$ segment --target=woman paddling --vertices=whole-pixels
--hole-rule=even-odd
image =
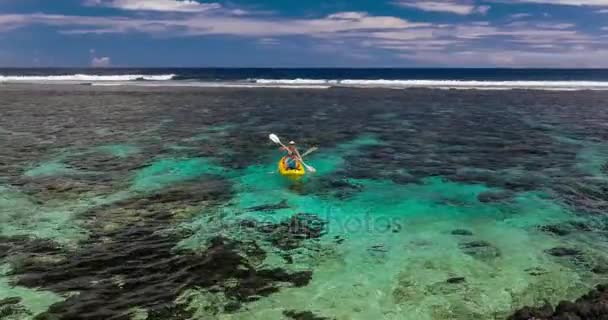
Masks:
[[[294,141],[290,141],[288,146],[282,146],[280,149],[287,152],[287,156],[284,158],[285,163],[285,167],[290,170],[296,170],[298,166],[298,164],[301,160],[301,157]]]

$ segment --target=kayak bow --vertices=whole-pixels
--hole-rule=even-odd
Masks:
[[[281,158],[278,164],[278,169],[280,174],[288,178],[293,180],[297,180],[301,178],[305,175],[306,172],[304,168],[300,162],[298,160],[296,169],[288,169],[285,164],[286,161],[285,161],[287,157],[282,157],[284,158]]]

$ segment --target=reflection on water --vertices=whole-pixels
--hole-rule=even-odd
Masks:
[[[340,89],[336,90],[105,88],[67,87],[3,87],[0,158],[3,170],[0,191],[0,313],[11,319],[45,318],[134,319],[472,319],[505,318],[517,308],[578,297],[606,279],[606,157],[608,153],[605,103],[608,92],[472,91]],[[295,184],[275,174],[279,150],[266,138],[271,131],[304,147],[321,147],[307,159],[319,172]]]

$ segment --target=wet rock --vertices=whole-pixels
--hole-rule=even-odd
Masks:
[[[549,254],[553,256],[559,257],[574,256],[578,256],[583,255],[581,251],[577,249],[561,247],[556,247],[545,251]]]
[[[598,285],[596,288],[573,302],[569,301],[561,301],[554,310],[551,305],[547,304],[539,308],[525,307],[517,311],[507,319],[511,320],[528,320],[532,319],[543,320],[564,320],[569,319],[573,320],[577,319],[584,320],[605,320],[608,314],[608,286]]]
[[[451,233],[452,235],[467,236],[472,236],[473,234],[473,232],[469,230],[463,229],[454,229],[456,230],[452,230]]]
[[[291,319],[296,320],[330,320],[330,318],[315,315],[313,312],[309,311],[300,311],[300,312],[293,310],[285,310],[284,312],[283,310],[283,315]]]

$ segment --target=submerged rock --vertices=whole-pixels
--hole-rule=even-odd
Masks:
[[[493,259],[500,256],[501,254],[499,249],[495,247],[490,243],[486,241],[480,240],[482,241],[474,241],[462,243],[459,246],[462,251],[467,254],[476,258],[481,259]]]
[[[608,265],[595,265],[591,270],[593,273],[600,274],[608,274]]]
[[[300,312],[293,310],[285,310],[282,314],[289,318],[295,320],[330,320],[330,318],[315,315],[313,312],[309,311],[300,311]]]
[[[538,227],[539,230],[545,232],[553,234],[560,236],[564,236],[570,234],[570,230],[565,226],[557,224],[558,225],[546,225]]]
[[[533,320],[552,319],[553,312],[553,308],[550,304],[546,304],[541,307],[537,308],[529,307],[524,307],[517,311],[507,319],[510,320]]]
[[[473,234],[473,232],[469,230],[463,229],[454,229],[456,230],[452,230],[451,233],[453,235],[468,236],[472,236]]]
[[[188,309],[186,305],[180,304],[173,305],[168,305],[164,307],[158,307],[151,311],[147,312],[146,320],[173,320],[192,319],[194,316],[194,311]]]
[[[289,208],[289,206],[286,200],[283,200],[276,204],[272,204],[262,205],[247,208],[247,210],[252,211],[272,211],[276,210]]]
[[[188,313],[174,306],[175,299],[186,290],[194,287],[221,294],[231,301],[245,303],[274,293],[285,287],[298,287],[307,285],[313,276],[311,271],[290,272],[280,268],[258,268],[266,253],[253,241],[238,241],[219,236],[210,239],[208,247],[204,251],[176,250],[177,243],[188,235],[171,228],[175,218],[171,210],[177,206],[196,206],[200,204],[219,203],[229,198],[231,191],[230,185],[221,180],[188,183],[94,209],[83,215],[91,218],[88,228],[92,231],[92,236],[72,251],[62,251],[49,244],[27,239],[0,240],[0,245],[7,247],[10,254],[23,253],[23,262],[11,266],[16,285],[52,291],[61,295],[79,292],[66,300],[55,304],[39,317],[43,319],[122,319],[135,307],[147,310],[149,315],[158,315],[157,319],[181,319]],[[295,234],[315,237],[320,232],[309,222]],[[61,254],[65,259],[36,259],[36,251]],[[112,228],[103,228],[111,221],[119,222]],[[305,215],[295,219],[299,222],[307,220]],[[16,248],[16,252],[11,253],[11,248]]]
[[[583,254],[580,250],[576,249],[561,247],[556,247],[545,251],[549,254],[553,256],[559,257],[570,256],[579,256]]]
[[[486,203],[490,203],[506,201],[510,200],[513,197],[514,193],[509,191],[488,191],[480,193],[477,197],[479,202]]]
[[[333,178],[324,178],[317,184],[312,184],[309,188],[307,186],[308,192],[321,195],[330,195],[330,196],[341,200],[345,200],[362,191],[365,188],[361,185],[352,182],[347,179]],[[353,178],[353,176],[349,173],[349,177]]]
[[[224,311],[229,313],[237,311],[242,307],[241,303],[234,301],[233,301],[224,305]]]
[[[203,253],[173,252],[174,243],[157,236],[140,234],[140,240],[135,239],[117,244],[92,244],[80,252],[73,252],[66,261],[51,265],[27,264],[16,268],[15,272],[19,277],[16,284],[28,287],[40,287],[64,294],[76,291],[80,293],[52,306],[45,315],[49,317],[68,318],[84,317],[105,319],[116,318],[127,312],[132,305],[147,309],[161,318],[181,319],[182,309],[170,307],[178,296],[187,288],[198,287],[214,292],[221,292],[229,299],[242,302],[252,301],[276,292],[286,285],[300,287],[308,284],[312,276],[311,271],[291,272],[278,268],[268,269],[257,269],[248,262],[246,250],[241,250],[243,244],[229,239],[218,237],[212,239],[210,247]],[[83,283],[96,283],[85,290],[81,290]],[[120,284],[110,279],[121,276]]]
[[[21,302],[21,298],[19,297],[8,297],[10,298],[0,299],[0,307],[6,306],[7,305],[18,304]]]
[[[14,257],[23,256],[31,256],[54,255],[62,254],[63,250],[60,245],[50,240],[30,238],[26,236],[14,236],[10,237],[0,236],[0,259],[2,259],[10,256]]]
[[[586,320],[605,320],[608,316],[608,286],[604,285],[598,285],[595,289],[573,302],[569,301],[561,301],[554,310],[550,303],[538,308],[530,307],[525,307],[517,311],[508,318],[510,320],[528,320],[532,319],[541,320],[575,319]]]
[[[583,232],[593,231],[593,228],[587,224],[583,222],[577,221],[571,221],[569,224],[575,229],[578,231],[585,231]]]
[[[276,247],[283,250],[289,250],[301,247],[304,241],[310,239],[315,239],[319,238],[325,234],[325,229],[326,221],[321,219],[314,214],[301,213],[294,215],[291,219],[275,224],[270,224],[259,226],[258,230],[266,234],[267,234],[267,240]]]
[[[20,301],[23,300],[19,297],[8,297],[10,298],[0,299],[0,319],[15,320],[26,318],[27,316],[31,316],[31,312],[24,308]]]
[[[456,284],[461,283],[466,281],[466,278],[464,277],[453,277],[448,279],[447,278],[446,282],[452,284]]]

